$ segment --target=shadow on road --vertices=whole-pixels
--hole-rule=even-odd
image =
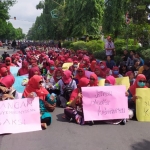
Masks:
[[[132,145],[131,144],[131,149],[134,150],[149,150],[150,148],[150,141],[146,140],[141,141],[143,142],[138,142]]]
[[[57,121],[64,122],[69,122],[67,119],[63,118],[64,114],[63,113],[61,114],[56,115],[57,119]]]

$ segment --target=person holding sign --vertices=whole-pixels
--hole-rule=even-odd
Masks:
[[[69,102],[67,103],[68,107],[65,108],[64,111],[65,116],[63,116],[64,118],[75,121],[78,124],[84,124],[83,112],[82,107],[82,94],[81,87],[85,87],[89,86],[89,79],[88,79],[85,77],[84,77],[80,79],[78,85],[78,87],[77,88],[73,90],[72,94],[71,94]]]
[[[133,110],[135,113],[135,105],[137,97],[136,96],[136,88],[147,88],[146,83],[146,78],[143,74],[139,74],[136,79],[133,85],[131,86],[130,87],[128,91],[129,95],[128,98],[128,102],[129,108]]]
[[[50,112],[54,111],[56,104],[56,98],[54,94],[50,95],[48,91],[42,86],[43,81],[41,76],[37,75],[34,75],[29,81],[25,89],[23,94],[23,98],[33,98],[37,96],[38,97],[39,97],[40,104],[41,118],[41,125],[45,130],[47,127],[47,125],[50,125],[52,121]]]
[[[90,83],[89,81],[90,86],[98,86],[98,78],[96,74],[94,73],[90,75]]]

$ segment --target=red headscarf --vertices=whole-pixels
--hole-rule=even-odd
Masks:
[[[53,77],[56,83],[60,80],[56,78],[58,77],[56,76],[58,72],[61,72],[61,76],[63,76],[63,70],[58,68],[57,68],[54,73]]]
[[[101,66],[96,66],[94,72],[97,76],[103,78],[104,76],[102,71],[100,67]],[[99,74],[96,74],[96,70],[99,70]]]
[[[111,85],[115,85],[116,83],[116,79],[112,76],[111,75],[106,77],[106,81],[108,81]]]
[[[46,67],[47,71],[48,69],[50,73],[53,74],[56,68],[54,68],[54,69],[53,71],[50,67],[54,66],[55,67],[55,64],[53,60],[50,60],[49,62],[49,66]]]
[[[29,70],[28,69],[28,62],[27,61],[23,61],[22,64],[22,69],[21,67],[18,71],[19,76],[21,76],[27,74],[28,74]]]
[[[15,66],[12,62],[12,61],[11,57],[6,57],[5,62],[5,64],[6,64],[8,68],[9,70],[10,68],[10,66]],[[6,63],[8,61],[10,61],[10,65],[7,65]]]
[[[135,74],[131,71],[128,71],[128,72],[124,75],[129,77],[131,74]]]
[[[28,97],[29,94],[33,92],[35,92],[41,101],[42,99],[44,102],[47,95],[48,94],[50,93],[43,87],[38,88],[39,86],[39,82],[42,81],[42,77],[38,75],[34,75],[29,81],[24,91],[23,95],[25,98]]]
[[[91,62],[91,64],[90,68],[92,72],[94,72],[97,62],[95,60]]]
[[[65,71],[64,71],[63,75],[62,80],[65,84],[69,84],[70,83],[72,79],[72,75],[71,71],[67,70]]]
[[[75,88],[71,94],[70,99],[70,101],[72,101],[78,96],[79,90],[79,89],[77,89],[82,87],[87,87],[89,83],[89,79],[88,79],[84,77],[80,79],[78,85],[78,88],[76,88],[76,90]],[[77,104],[80,102],[77,100],[76,104]]]
[[[142,79],[144,79],[146,82],[146,78],[143,74],[139,74],[136,78],[136,79],[133,85],[130,86],[129,91],[131,92],[132,96],[135,96],[136,92],[136,88],[141,88],[138,86],[138,82]],[[145,85],[144,88],[147,88]]]
[[[107,78],[106,77],[108,74],[110,70],[111,69],[107,68],[106,62],[102,61],[100,64],[100,66],[104,66],[104,68],[101,68],[101,70],[103,74],[103,78]]]
[[[4,77],[0,80],[0,83],[4,85],[4,86],[8,88],[12,87],[13,83],[14,85],[15,79],[13,76],[14,75],[8,75]]]
[[[40,71],[39,67],[35,66],[37,67],[34,67],[30,69],[29,68],[28,74],[29,72],[29,79],[35,75],[35,72],[38,72],[38,75],[40,75]]]
[[[94,73],[90,75],[90,79],[91,78],[95,79],[93,83],[90,82],[90,86],[98,86],[98,78],[96,74]]]
[[[76,79],[79,81],[81,78],[85,77],[86,78],[85,74],[85,70],[82,68],[78,68],[77,71],[77,74],[75,78]],[[79,71],[82,71],[82,76],[79,76],[79,72],[78,74]]]
[[[2,77],[4,77],[8,75],[8,71],[7,67],[4,67],[0,68],[0,73]]]

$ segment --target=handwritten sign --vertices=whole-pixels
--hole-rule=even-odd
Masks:
[[[90,78],[91,74],[95,73],[90,71],[85,71],[85,76],[88,78]]]
[[[0,103],[0,134],[9,133],[15,133],[28,132],[41,130],[40,112],[39,105],[39,97],[32,99],[21,99],[2,101]]]
[[[21,68],[19,67],[10,67],[10,71],[12,75],[17,76],[18,70]]]
[[[125,95],[126,90],[125,86],[105,86],[103,87],[84,87],[82,88],[83,102],[84,120],[86,121],[97,120],[105,120],[120,119],[129,118],[128,111],[127,97]]]
[[[150,122],[150,95],[149,97],[150,89],[148,88],[137,88],[136,91],[136,95],[138,98],[136,101],[136,116],[138,121],[145,122]]]
[[[64,63],[62,67],[63,70],[66,71],[64,70],[69,70],[69,67],[73,65],[73,63]]]

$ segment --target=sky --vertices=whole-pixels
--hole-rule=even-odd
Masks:
[[[36,5],[38,4],[40,0],[17,0],[17,2],[14,6],[10,8],[9,12],[10,18],[12,18],[16,17],[16,20],[12,19],[9,20],[13,25],[15,28],[20,28],[18,27],[22,28],[24,33],[27,33],[30,27],[31,29],[32,25],[35,21],[37,16],[41,16],[40,15],[42,11],[43,10],[38,10],[36,9]]]

